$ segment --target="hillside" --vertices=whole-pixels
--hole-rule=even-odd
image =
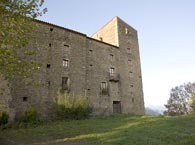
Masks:
[[[121,115],[117,116],[113,116],[105,118],[101,118],[85,120],[77,121],[65,121],[53,122],[45,124],[26,126],[23,123],[23,127],[0,130],[0,144],[3,145],[27,145],[25,144],[32,145],[120,145],[118,144],[125,145],[195,145],[195,116],[169,117],[136,116],[128,116]]]

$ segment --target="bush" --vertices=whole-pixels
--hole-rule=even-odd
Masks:
[[[7,112],[3,111],[1,112],[0,113],[0,125],[4,125],[8,123],[9,116]]]
[[[32,106],[28,106],[30,107],[27,107],[24,113],[24,117],[23,121],[26,122],[30,123],[35,122],[36,122],[37,117],[37,113],[34,107]]]
[[[92,113],[92,108],[89,103],[90,102],[81,96],[71,96],[66,93],[62,94],[57,97],[57,104],[59,116],[63,118],[64,119],[84,119],[89,117],[90,113]]]

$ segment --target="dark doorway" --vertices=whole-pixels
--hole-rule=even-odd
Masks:
[[[113,101],[113,113],[121,113],[121,102],[119,101]]]

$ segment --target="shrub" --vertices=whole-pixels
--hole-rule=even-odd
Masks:
[[[7,112],[3,111],[1,112],[0,113],[0,125],[4,125],[8,123],[8,120],[9,116]]]
[[[92,113],[92,108],[89,103],[90,102],[83,97],[81,96],[71,96],[66,93],[62,94],[57,97],[57,102],[58,112],[60,116],[61,117],[65,119],[84,119],[89,117],[90,113]]]
[[[24,113],[24,117],[23,121],[26,122],[30,123],[35,122],[36,122],[37,114],[37,113],[34,107],[32,106],[28,106],[30,107],[27,107]]]

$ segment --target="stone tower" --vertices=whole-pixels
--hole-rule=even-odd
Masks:
[[[143,96],[142,79],[141,70],[140,59],[138,41],[137,31],[122,20],[118,17],[114,17],[113,19],[104,26],[97,32],[93,34],[92,38],[114,45],[118,46],[119,52],[119,59],[118,70],[120,73],[120,83],[116,88],[116,85],[114,89],[114,84],[111,84],[111,89],[113,86],[113,89],[118,90],[119,94],[118,92],[116,99],[121,101],[121,105],[122,113],[143,114],[144,114],[144,101]]]

